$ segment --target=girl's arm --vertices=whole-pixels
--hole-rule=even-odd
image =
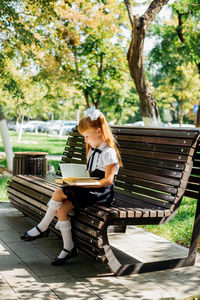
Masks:
[[[116,164],[109,164],[111,165],[107,165],[105,168],[105,177],[102,179],[98,181],[100,181],[100,185],[97,187],[102,187],[110,185],[113,183],[114,179],[115,172],[116,168]]]
[[[114,164],[107,165],[105,168],[105,177],[99,180],[100,184],[101,185],[95,185],[97,186],[92,185],[88,186],[83,186],[81,187],[90,188],[98,188],[110,185],[113,183],[114,179],[115,172],[116,166],[115,162]]]

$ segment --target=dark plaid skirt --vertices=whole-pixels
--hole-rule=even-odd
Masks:
[[[105,206],[109,206],[113,203],[114,199],[114,184],[105,187],[95,188],[86,188],[75,186],[69,186],[63,187],[63,191],[65,195],[67,195],[68,200],[71,201],[74,206],[84,208],[90,205],[95,204],[100,204]],[[104,178],[105,174],[103,171],[97,169],[91,173],[91,177],[97,177],[100,179]]]

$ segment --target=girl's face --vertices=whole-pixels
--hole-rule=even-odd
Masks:
[[[93,128],[85,130],[82,134],[84,136],[85,142],[89,144],[90,146],[94,147],[98,147],[103,141],[102,135],[102,131],[101,128],[94,129]]]

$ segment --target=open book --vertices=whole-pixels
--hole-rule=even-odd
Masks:
[[[64,163],[60,163],[60,168],[62,175],[62,179],[63,183],[67,183],[69,185],[83,186],[92,185],[98,185],[101,183],[94,177],[90,177],[89,173],[90,172],[86,171],[86,165],[84,164]]]

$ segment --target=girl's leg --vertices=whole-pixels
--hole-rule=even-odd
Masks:
[[[62,189],[59,189],[55,191],[52,197],[47,204],[48,208],[45,214],[45,215],[39,224],[35,227],[28,231],[27,232],[28,236],[34,237],[35,236],[39,235],[40,233],[37,228],[38,227],[41,232],[43,232],[47,230],[56,213],[56,212],[62,205],[62,201],[67,199],[67,196],[64,194]]]
[[[57,211],[58,221],[56,224],[55,228],[60,230],[61,232],[62,237],[63,241],[63,249],[70,251],[68,252],[63,250],[61,252],[57,258],[56,261],[62,260],[68,256],[72,257],[76,255],[70,256],[72,254],[70,252],[74,247],[74,244],[72,238],[71,228],[71,224],[69,219],[68,214],[74,207],[72,203],[68,200],[65,200],[62,204],[62,205]],[[76,250],[74,250],[76,254],[77,254]]]

